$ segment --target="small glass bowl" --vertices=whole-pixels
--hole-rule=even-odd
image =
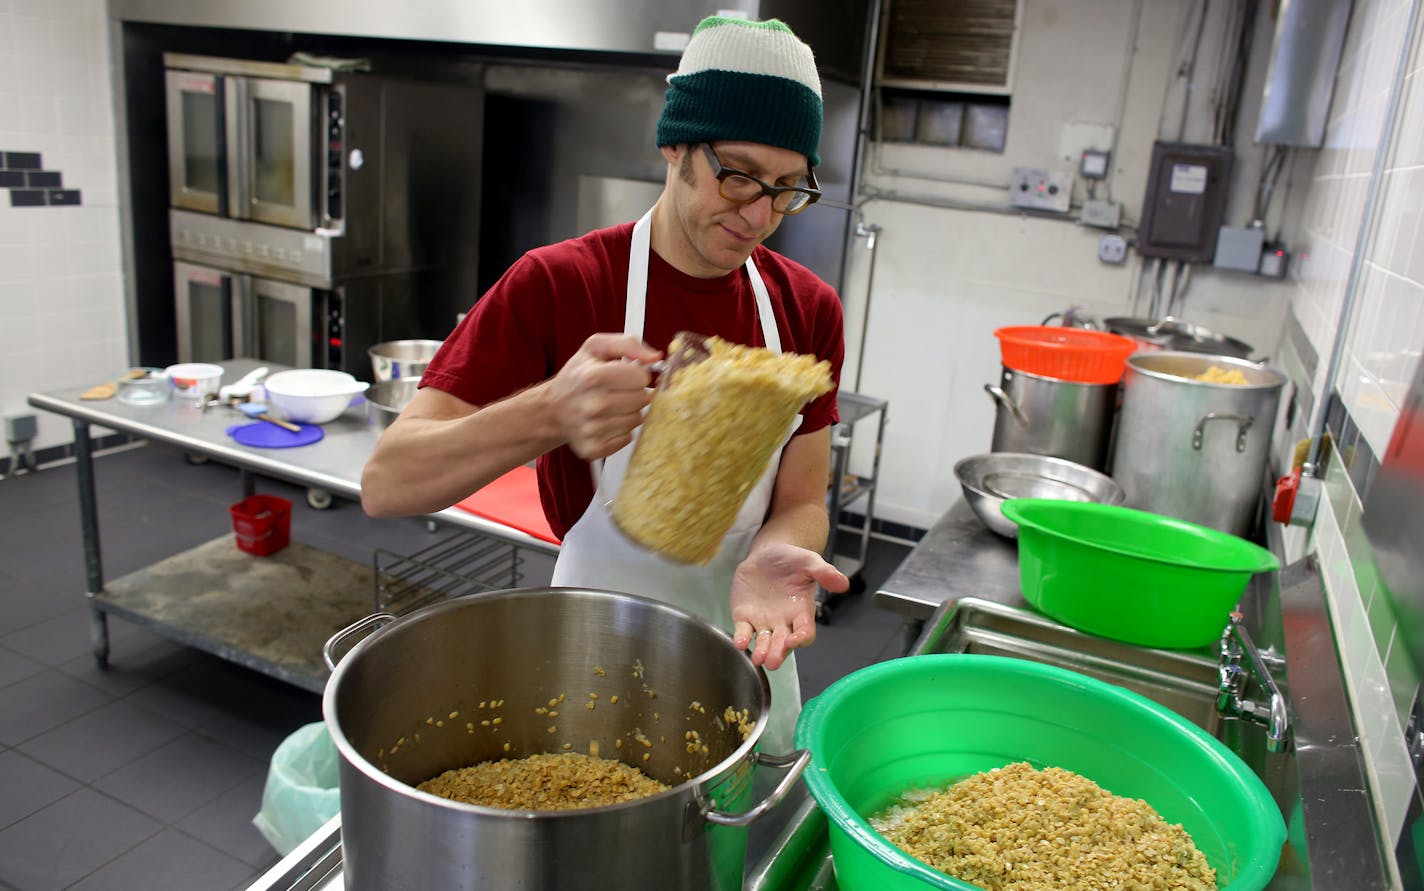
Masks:
[[[171,383],[161,368],[142,368],[134,370],[143,372],[142,376],[122,379],[118,383],[117,399],[128,404],[141,405],[154,404],[168,401],[171,393]]]

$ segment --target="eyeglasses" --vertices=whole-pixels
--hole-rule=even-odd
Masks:
[[[772,211],[790,216],[798,213],[817,201],[822,196],[813,172],[806,176],[807,186],[778,186],[770,185],[744,172],[722,165],[709,143],[701,145],[713,173],[719,183],[719,193],[724,199],[741,205],[750,204],[765,195],[770,195]]]

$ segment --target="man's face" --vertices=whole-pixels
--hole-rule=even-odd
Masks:
[[[678,164],[678,174],[672,195],[675,214],[685,240],[681,257],[668,259],[690,274],[712,277],[730,272],[743,264],[754,248],[772,234],[780,224],[784,215],[771,210],[771,197],[764,195],[746,204],[739,204],[722,197],[709,161],[699,145],[673,147],[665,150]],[[805,156],[794,151],[749,142],[718,142],[712,146],[722,165],[745,173],[772,185],[795,185],[803,181],[809,171]]]

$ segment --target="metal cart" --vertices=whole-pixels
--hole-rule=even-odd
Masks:
[[[104,578],[90,425],[98,425],[239,468],[243,496],[252,495],[259,474],[359,501],[361,468],[379,436],[361,405],[325,426],[322,441],[300,448],[261,449],[240,445],[226,432],[235,415],[224,411],[205,411],[176,399],[151,405],[130,405],[115,399],[96,403],[80,399],[80,387],[60,392],[30,394],[29,405],[72,418],[93,655],[100,666],[107,666],[109,654],[108,615],[142,625],[172,639],[314,692],[322,691],[328,672],[321,658],[322,645],[335,631],[376,610],[406,611],[435,597],[518,584],[523,553],[557,554],[558,546],[455,507],[426,515],[426,519],[451,533],[415,554],[403,555],[377,549],[371,562],[356,561],[295,541],[270,556],[256,557],[236,549],[231,532],[116,579]],[[235,380],[259,365],[253,359],[223,361],[225,379]]]
[[[866,585],[861,574],[868,550],[886,421],[888,401],[843,390],[838,393],[839,422],[831,430],[831,480],[828,488],[827,501],[830,530],[823,556],[851,579],[849,593],[860,593]],[[869,476],[849,472],[850,455],[857,423],[872,417],[878,418]],[[841,513],[863,498],[865,502],[863,522],[858,528],[843,522]],[[834,596],[818,588],[816,613],[819,620],[828,622]],[[849,555],[840,552],[844,533],[859,537],[855,552]]]

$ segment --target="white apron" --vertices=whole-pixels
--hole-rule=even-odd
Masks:
[[[696,614],[731,633],[733,629],[729,597],[734,570],[747,555],[769,507],[780,456],[778,451],[743,505],[716,556],[703,567],[673,561],[636,544],[615,527],[607,506],[620,486],[639,433],[635,429],[633,442],[593,466],[596,490],[590,506],[564,537],[551,581],[554,585],[609,589],[654,598]],[[760,742],[762,750],[774,755],[792,751],[795,722],[800,708],[799,681],[793,654],[789,654],[781,669],[769,672],[772,706],[770,720]],[[624,333],[643,337],[649,257],[651,209],[634,226],[630,256]],[[767,348],[780,354],[780,340],[766,286],[749,256],[745,265],[755,294],[757,313]],[[783,446],[802,419],[798,415],[787,431]]]

